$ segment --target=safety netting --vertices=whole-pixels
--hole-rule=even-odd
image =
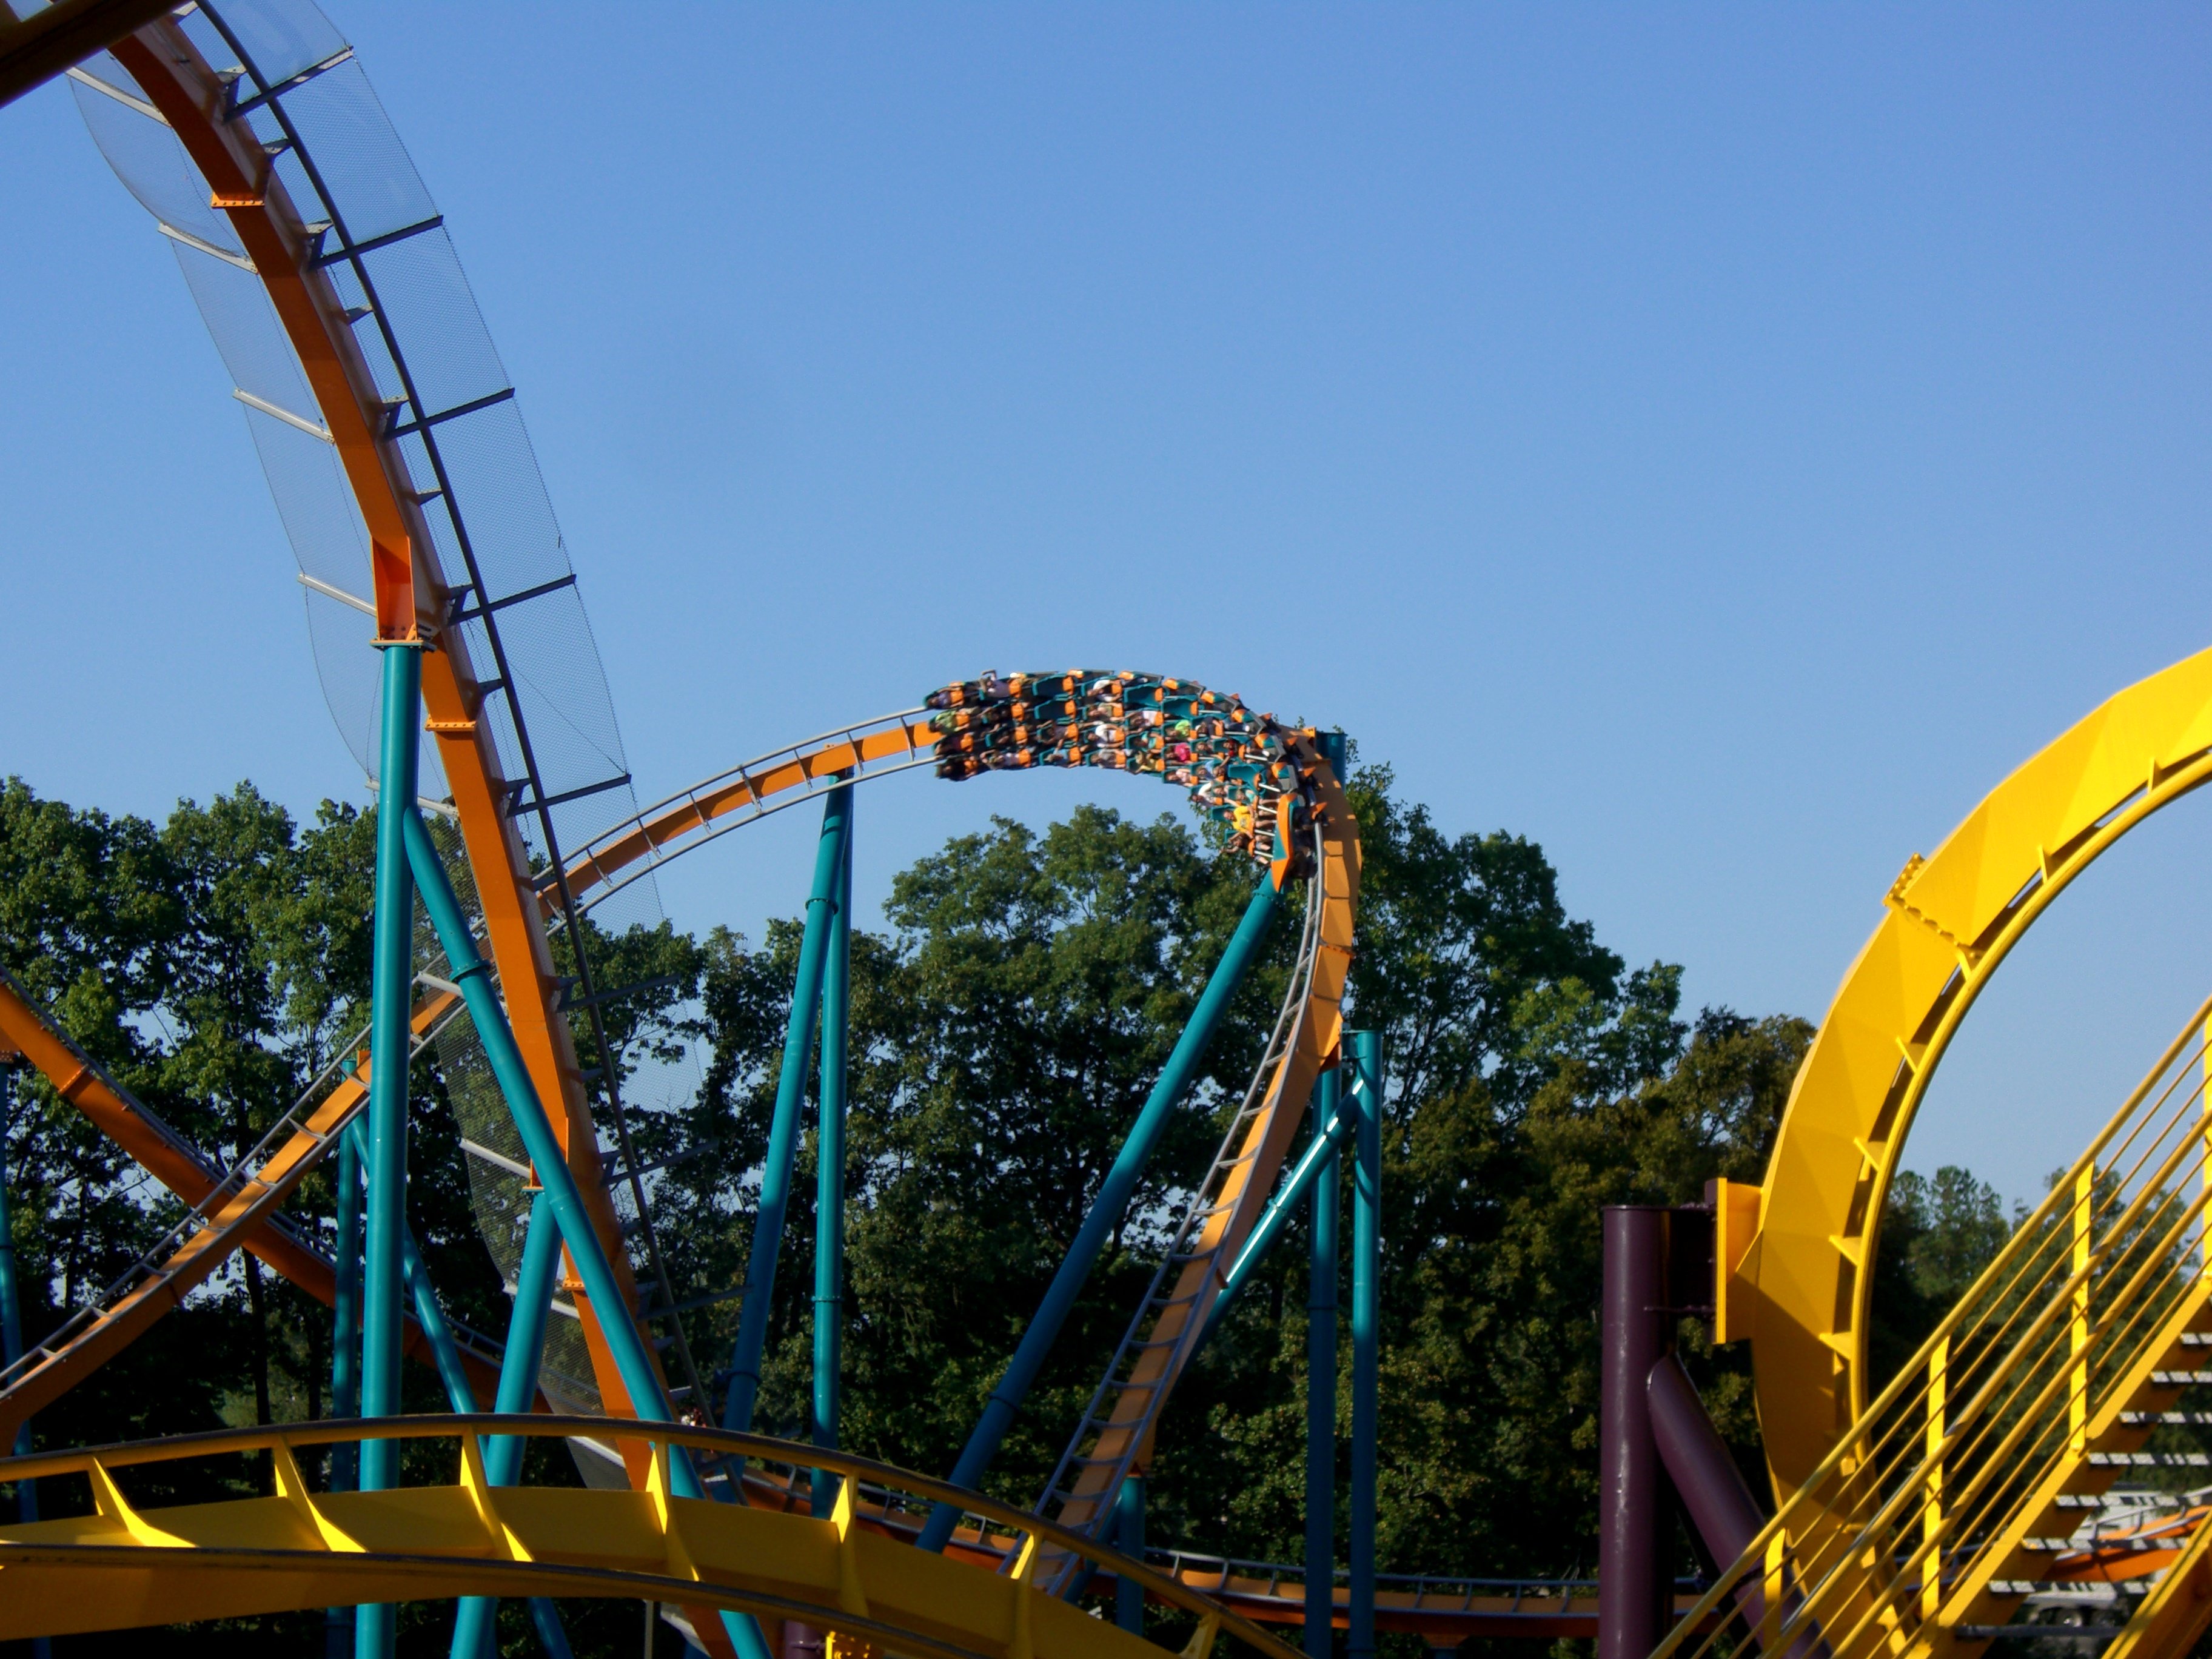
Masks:
[[[382,437],[404,469],[450,592],[443,646],[477,687],[509,793],[506,805],[535,870],[557,872],[564,849],[637,810],[626,757],[600,658],[513,385],[483,319],[443,220],[349,43],[309,0],[224,0],[193,8],[176,21],[228,87],[228,120],[241,124],[272,156],[272,173],[299,218],[312,258],[331,283],[381,403]],[[367,530],[307,378],[246,250],[169,125],[113,54],[103,53],[70,73],[75,99],[102,153],[167,240],[222,359],[295,556],[318,674],[338,732],[372,787],[377,782],[380,698]],[[439,1038],[440,1070],[464,1139],[477,1218],[486,1244],[511,1286],[519,1267],[528,1165],[471,1026],[463,1018]],[[629,1149],[618,1086],[633,1109],[674,1110],[696,1090],[696,1062],[618,1054],[599,1069],[617,1142],[602,1148],[603,1164],[631,1172],[611,1188],[626,1237],[648,1246],[639,1273],[648,1304],[677,1299],[653,1270],[649,1189]],[[572,1409],[596,1407],[591,1367],[574,1316],[551,1321],[545,1382]],[[592,919],[600,937],[663,921],[659,890],[649,878],[628,885]],[[433,804],[448,793],[434,743],[421,750],[421,793]],[[450,870],[474,899],[457,835],[440,831]],[[564,971],[588,987],[591,966],[571,953]]]

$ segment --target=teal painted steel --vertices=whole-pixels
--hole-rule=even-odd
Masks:
[[[362,1205],[360,1160],[354,1139],[341,1136],[335,1180],[336,1245],[333,1308],[331,1416],[339,1419],[352,1418],[359,1413],[360,1303],[362,1286]],[[328,1608],[325,1624],[325,1659],[347,1659],[352,1654],[355,1616],[352,1607]],[[350,1443],[332,1446],[330,1475],[331,1491],[354,1491],[358,1479],[358,1447]]]
[[[1264,877],[1086,1216],[949,1478],[951,1484],[973,1489],[981,1481],[1103,1247],[1121,1218],[1149,1158],[1195,1073],[1216,1028],[1266,937],[1279,898],[1271,877]],[[936,1504],[917,1541],[921,1548],[942,1551],[958,1520],[953,1504]]]
[[[1124,1555],[1142,1563],[1146,1549],[1146,1518],[1145,1481],[1142,1476],[1133,1475],[1125,1477],[1116,1495],[1115,1530],[1115,1547]],[[1115,1621],[1121,1629],[1141,1635],[1143,1629],[1144,1594],[1142,1586],[1127,1577],[1116,1580]]]
[[[502,1357],[494,1410],[502,1413],[523,1413],[533,1409],[561,1253],[561,1234],[550,1202],[541,1189],[532,1205]],[[488,1480],[495,1486],[512,1485],[518,1479],[525,1443],[520,1437],[502,1436],[488,1438],[485,1454]]]
[[[1304,1606],[1304,1646],[1310,1659],[1331,1659],[1334,1614],[1339,1250],[1338,1237],[1341,1180],[1340,1143],[1327,1128],[1358,1121],[1342,1109],[1342,1060],[1316,1081],[1316,1122],[1322,1127],[1306,1156],[1325,1148],[1311,1186],[1309,1261],[1307,1419],[1305,1478]]]
[[[502,1354],[494,1409],[501,1413],[526,1413],[534,1407],[544,1338],[562,1248],[557,1221],[542,1190],[532,1204]],[[461,1599],[451,1650],[452,1659],[493,1659],[497,1598],[470,1597]],[[516,1436],[493,1436],[485,1440],[484,1459],[487,1480],[491,1486],[510,1486],[517,1480],[526,1442]],[[566,1648],[565,1632],[561,1634],[562,1650]]]
[[[822,996],[824,961],[838,902],[853,791],[848,784],[830,791],[826,798],[769,1142],[747,1266],[746,1285],[730,1368],[721,1426],[739,1432],[750,1428],[798,1142],[800,1113]]]
[[[424,904],[447,959],[447,976],[459,987],[497,1082],[552,1211],[634,1410],[641,1419],[665,1422],[675,1419],[648,1352],[591,1220],[589,1211],[527,1071],[438,854],[416,811],[405,812],[405,848],[412,860]],[[770,1659],[757,1623],[747,1615],[725,1613],[721,1618],[742,1659]],[[698,1498],[705,1492],[689,1457],[676,1448],[670,1455],[671,1484],[678,1496]]]
[[[842,1277],[850,986],[850,923],[854,799],[848,799],[838,896],[828,945],[823,980],[818,1095],[817,1222],[815,1263],[811,1440],[819,1448],[836,1449],[839,1443],[842,1321]],[[811,1512],[825,1516],[835,1504],[839,1480],[836,1475],[818,1468],[811,1474]]]
[[[380,741],[372,967],[371,1079],[369,1087],[362,1322],[362,1409],[364,1418],[395,1416],[401,1409],[404,1213],[410,1077],[413,900],[404,829],[416,816],[421,668],[420,648],[388,643],[381,655]],[[391,1659],[396,1639],[395,1608],[386,1604],[357,1609],[356,1645],[360,1659]],[[362,1490],[386,1490],[398,1485],[398,1443],[372,1440],[360,1447],[359,1480]]]
[[[1339,1073],[1332,1068],[1316,1079],[1315,1117],[1318,1128],[1287,1181],[1275,1192],[1224,1279],[1192,1352],[1192,1358],[1212,1338],[1234,1301],[1288,1226],[1296,1208],[1305,1200],[1317,1181],[1339,1167],[1338,1150],[1353,1136],[1357,1121],[1334,1104],[1339,1097]]]
[[[1374,1652],[1378,1405],[1382,1057],[1381,1035],[1370,1030],[1347,1033],[1344,1048],[1355,1066],[1348,1093],[1358,1119],[1354,1188],[1352,1333],[1353,1351],[1349,1547],[1350,1584],[1347,1659],[1370,1659]]]

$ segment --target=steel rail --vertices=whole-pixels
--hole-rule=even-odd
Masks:
[[[304,371],[368,532],[380,584],[395,568],[414,585],[414,625],[427,641],[440,638],[453,588],[442,578],[422,505],[450,491],[417,492],[396,441],[382,436],[382,398],[328,274],[318,261],[323,237],[343,222],[277,91],[256,75],[256,84],[330,216],[325,229],[312,232],[292,204],[269,154],[244,122],[228,118],[232,92],[179,27],[165,18],[116,45],[114,53],[174,131],[238,234]],[[454,648],[425,652],[422,696],[483,906],[486,931],[523,1052],[541,1097],[552,1105],[556,1130],[594,1206],[594,1223],[634,1304],[635,1289],[617,1218],[605,1186],[581,1069],[556,1002],[559,993],[525,847],[503,805],[509,794],[480,689],[459,639]],[[579,1303],[601,1392],[611,1403],[627,1400],[597,1326],[602,1311]],[[469,590],[490,601],[472,569]],[[542,799],[533,766],[525,786]],[[626,1308],[604,1310],[604,1317],[630,1318]],[[223,27],[212,8],[203,8],[211,25]],[[373,303],[380,331],[389,322]]]
[[[78,1561],[74,1571],[121,1566],[147,1571],[185,1570],[194,1555],[241,1579],[301,1571],[310,1554],[320,1571],[373,1579],[380,1571],[441,1581],[415,1595],[563,1593],[562,1589],[526,1590],[533,1567],[575,1568],[562,1553],[604,1561],[611,1541],[569,1522],[570,1543],[546,1531],[534,1553],[516,1548],[527,1522],[503,1510],[543,1493],[575,1514],[603,1512],[608,1532],[642,1514],[628,1494],[489,1486],[475,1449],[485,1434],[544,1439],[609,1434],[648,1449],[648,1516],[671,1543],[695,1556],[694,1577],[641,1573],[627,1581],[657,1584],[655,1598],[796,1618],[908,1650],[1011,1659],[1029,1649],[1020,1632],[1027,1625],[1041,1652],[1049,1627],[1073,1654],[1159,1651],[1109,1624],[1062,1608],[1023,1580],[1013,1584],[957,1560],[898,1547],[889,1577],[872,1577],[866,1553],[854,1559],[849,1504],[843,1522],[671,1496],[666,1470],[672,1449],[823,1468],[853,1484],[868,1481],[933,1503],[954,1502],[1037,1544],[1048,1541],[1135,1580],[1154,1598],[1210,1623],[1268,1659],[1297,1659],[1291,1649],[1255,1624],[1173,1577],[1007,1504],[878,1461],[762,1435],[600,1418],[474,1413],[233,1430],[0,1461],[0,1483],[76,1474],[91,1480],[99,1499],[94,1516],[0,1528],[0,1571],[23,1587],[0,1601],[0,1633],[23,1633],[43,1599],[26,1580],[37,1563]],[[459,1486],[316,1497],[298,1484],[294,1449],[377,1441],[457,1440],[460,1443]],[[278,1497],[138,1510],[112,1480],[117,1470],[252,1452],[278,1456]],[[933,1623],[958,1618],[960,1599],[987,1602],[994,1582],[1016,1595],[1013,1638],[978,1648],[948,1643],[929,1628],[870,1620],[869,1601],[916,1594],[908,1585],[924,1577],[953,1589],[921,1598]],[[700,1571],[710,1564],[733,1577],[748,1567],[696,1559],[718,1541],[706,1528],[737,1525],[726,1537],[751,1547],[757,1577],[798,1565],[791,1553],[836,1529],[827,1595],[822,1601],[731,1588]],[[362,1550],[343,1528],[354,1517],[372,1517],[445,1547],[439,1554],[406,1557]],[[315,1542],[304,1549],[215,1548],[191,1543],[187,1528],[239,1540],[255,1521],[305,1531]],[[480,1522],[473,1534],[456,1538],[431,1518],[441,1493],[458,1491]],[[73,1629],[118,1628],[78,1602]],[[120,1547],[74,1541],[119,1531],[134,1541]],[[565,1577],[569,1595],[609,1594]],[[358,1599],[375,1599],[374,1586],[362,1584]]]

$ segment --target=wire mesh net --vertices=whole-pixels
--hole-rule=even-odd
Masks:
[[[532,861],[541,866],[637,808],[611,699],[559,528],[506,373],[428,191],[343,36],[309,0],[227,0],[194,9],[177,22],[229,87],[234,119],[275,154],[270,211],[290,213],[374,389],[391,465],[417,506],[454,607],[447,647],[485,695],[482,713],[511,791],[509,807]],[[334,723],[373,787],[378,767],[379,678],[362,599],[370,591],[367,527],[289,337],[185,149],[112,54],[101,54],[87,72],[113,90],[76,83],[76,101],[104,155],[141,204],[173,232],[185,277],[235,388],[307,592],[307,629]],[[511,1285],[519,1253],[521,1180],[501,1163],[520,1164],[520,1146],[475,1035],[464,1020],[440,1038],[441,1066],[465,1139],[494,1156],[469,1160],[479,1231]],[[597,1399],[576,1320],[554,1319],[547,1367],[574,1405]],[[696,1089],[696,1065],[687,1058],[638,1079],[656,1103],[678,1104]],[[662,918],[656,886],[647,881],[628,894],[617,925],[657,926]],[[422,744],[422,792],[434,797],[446,788],[434,744]],[[649,1232],[623,1182],[614,1194],[628,1233]],[[467,870],[456,842],[448,860],[458,878]]]

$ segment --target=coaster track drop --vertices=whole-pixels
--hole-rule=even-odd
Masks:
[[[332,712],[367,771],[380,766],[369,640],[418,649],[428,769],[443,780],[463,931],[416,984],[409,1041],[511,1036],[513,1085],[538,1103],[561,1170],[486,1149],[517,1189],[534,1172],[571,1184],[585,1219],[561,1235],[586,1375],[541,1373],[543,1407],[584,1401],[604,1415],[387,1419],[37,1456],[0,1474],[89,1482],[91,1516],[0,1529],[0,1638],[428,1595],[635,1595],[690,1607],[701,1639],[727,1653],[758,1618],[797,1620],[865,1646],[987,1659],[1137,1654],[1136,1638],[1061,1601],[1095,1575],[1125,1580],[1253,1649],[1286,1659],[1257,1622],[1293,1623],[1310,1601],[1294,1569],[1171,1555],[1162,1574],[1104,1547],[1115,1492],[1145,1462],[1163,1409],[1263,1214],[1316,1079],[1339,1050],[1358,872],[1358,834],[1324,739],[1167,678],[1079,670],[949,684],[925,706],[822,734],[625,815],[631,785],[574,582],[506,380],[431,204],[345,43],[307,0],[228,0],[180,9],[68,0],[0,36],[0,99],[64,65],[107,156],[171,242],[218,343],[292,539]],[[647,900],[659,866],[785,807],[922,765],[954,778],[1053,764],[1152,773],[1176,783],[1266,871],[1255,903],[1301,884],[1308,896],[1289,999],[1226,1139],[1048,1490],[1026,1516],[951,1486],[804,1445],[672,1423],[680,1401],[703,1403],[613,1081],[598,1084],[617,1145],[605,1150],[570,1014],[598,1007],[582,922],[596,906]],[[2212,1620],[2212,1533],[2201,1504],[2121,1533],[2075,1536],[2071,1515],[2148,1459],[2190,1389],[2212,1386],[2203,1012],[1927,1346],[1885,1388],[1869,1378],[1867,1333],[1881,1209],[1929,1079],[1987,981],[2050,902],[2130,828],[2212,778],[2212,652],[2124,690],[2002,783],[1931,856],[1905,865],[1800,1072],[1764,1182],[1718,1193],[1717,1334],[1749,1340],[1777,1516],[1678,1621],[1659,1650],[1906,1659],[1979,1650],[2039,1589],[2123,1578],[2149,1585],[2111,1638],[2125,1659],[2179,1659]],[[11,1430],[126,1345],[241,1248],[329,1303],[338,1265],[282,1213],[287,1195],[360,1126],[374,1078],[360,1062],[327,1076],[236,1170],[217,1170],[95,1066],[12,985],[0,982],[0,1037],[189,1206],[185,1219],[107,1291],[0,1375],[0,1431]],[[1496,1587],[1464,1580],[1377,1595],[1376,1620],[1445,1645],[1472,1633],[1578,1634],[1574,1585]],[[453,1442],[459,1478],[447,1488],[311,1492],[293,1449],[410,1439]],[[126,1472],[164,1458],[252,1452],[278,1470],[275,1497],[172,1511],[133,1505]],[[419,1275],[406,1341],[468,1408],[509,1380],[501,1345],[448,1326]],[[596,1437],[617,1448],[629,1490],[574,1492],[512,1486],[494,1468],[525,1437]],[[504,1000],[489,1034],[462,1013],[475,939]],[[555,969],[554,939],[575,940],[580,998]],[[672,1387],[647,1338],[659,1322],[684,1375]],[[588,672],[548,688],[547,665],[589,659]],[[596,1258],[600,1293],[574,1285]]]

